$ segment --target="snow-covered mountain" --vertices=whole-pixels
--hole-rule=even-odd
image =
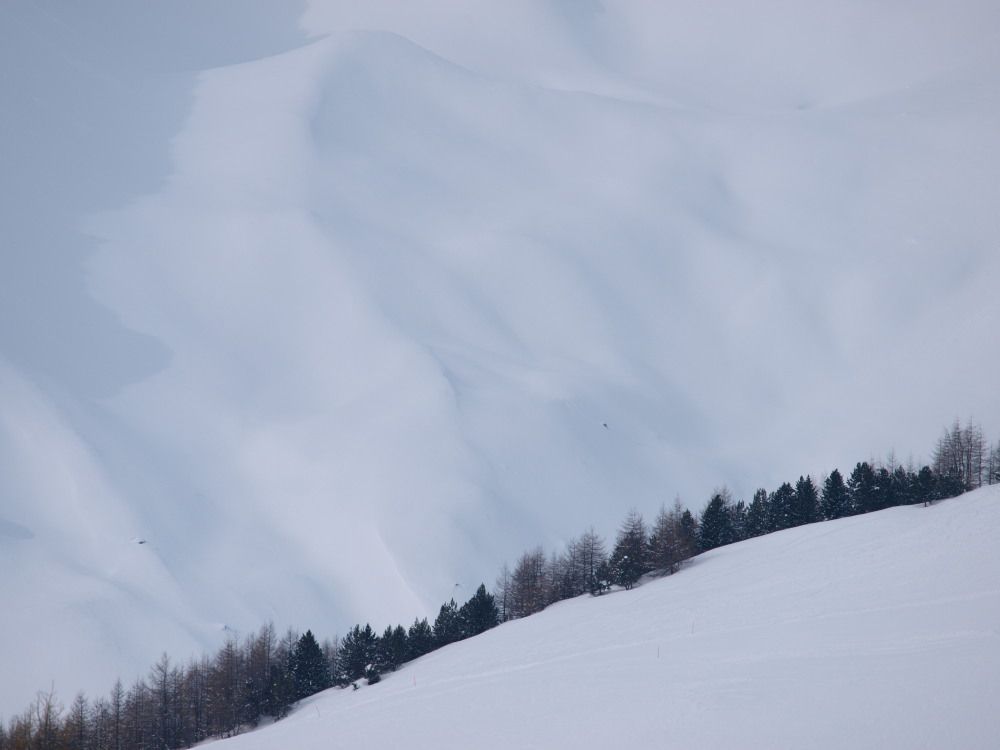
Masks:
[[[429,612],[461,585],[467,592],[528,545],[553,546],[590,524],[611,532],[628,505],[649,512],[678,493],[695,508],[722,481],[741,492],[894,450],[925,455],[938,430],[955,415],[975,414],[998,430],[997,349],[986,344],[999,319],[1000,11],[994,2],[608,2],[309,2],[68,3],[14,0],[0,6],[0,233],[0,664],[0,712],[19,710],[52,679],[60,689],[98,691],[145,668],[165,649],[179,658],[217,644],[225,627],[246,631],[267,620],[330,633],[361,619],[385,623]]]
[[[928,508],[906,507],[776,533],[704,554],[677,575],[597,598],[583,596],[428,655],[357,691],[334,689],[305,700],[290,717],[266,728],[214,745],[221,750],[317,749],[330,747],[511,748],[695,747],[700,748],[995,748],[1000,731],[1000,647],[1000,558],[994,552],[1000,528],[1000,491],[991,487]]]

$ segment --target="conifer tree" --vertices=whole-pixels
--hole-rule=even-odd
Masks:
[[[498,607],[500,621],[505,622],[513,617],[511,613],[513,587],[511,571],[505,562],[495,581],[494,586],[493,594]]]
[[[649,535],[649,563],[651,568],[656,571],[662,571],[668,574],[673,573],[674,561],[673,549],[676,543],[676,525],[665,505],[662,505],[652,524]],[[679,525],[679,517],[676,520]]]
[[[126,692],[119,677],[115,682],[109,695],[109,732],[110,750],[122,750],[124,743],[124,716]]]
[[[293,654],[292,667],[296,699],[300,699],[316,693],[329,687],[331,683],[327,661],[311,630],[307,630],[297,643]]]
[[[296,690],[294,676],[293,656],[299,637],[294,631],[289,629],[277,645],[269,672],[268,697],[266,702],[268,707],[267,713],[277,718],[281,718],[285,716],[296,699]]]
[[[607,555],[603,538],[591,527],[578,539],[579,560],[584,591],[594,594],[601,593],[606,587],[601,577],[607,562]]]
[[[877,510],[879,501],[877,479],[875,472],[867,462],[858,462],[847,481],[847,487],[850,494],[853,508],[860,513],[865,513]]]
[[[378,655],[377,662],[378,672],[394,671],[408,659],[408,642],[406,629],[399,625],[394,628],[388,625],[378,642]]]
[[[745,530],[745,534],[746,538],[752,538],[763,534],[767,532],[768,503],[768,498],[766,490],[762,488],[756,491],[750,504],[747,511]]]
[[[103,698],[99,698],[94,701],[87,717],[88,723],[87,729],[89,746],[95,750],[110,750],[109,733],[110,712],[107,700]],[[186,744],[193,744],[194,740],[186,733],[182,741]],[[0,750],[12,750],[4,746],[0,741]]]
[[[668,574],[676,572],[682,562],[690,557],[690,550],[685,541],[685,534],[682,520],[685,510],[681,507],[679,499],[676,499],[672,508],[668,511],[665,506],[661,508],[654,522],[649,539],[649,568],[661,570]]]
[[[636,510],[632,509],[628,514],[618,534],[609,562],[610,569],[613,583],[623,586],[627,590],[631,589],[641,576],[650,570],[647,562],[648,544],[646,527],[642,517]]]
[[[355,625],[342,640],[338,662],[342,671],[342,678],[346,684],[366,676],[370,667],[374,666],[377,660],[378,638],[369,623],[363,628],[359,625]]]
[[[235,639],[230,637],[219,651],[211,665],[207,680],[207,695],[208,709],[211,721],[210,730],[214,735],[231,736],[239,729],[241,716],[241,693],[243,670],[242,653]],[[135,693],[135,700],[145,702],[148,691],[137,683],[130,694]]]
[[[948,487],[949,496],[954,496],[954,487],[959,484],[963,490],[967,491],[981,486],[984,479],[984,469],[988,462],[986,443],[981,426],[970,421],[964,428],[957,418],[950,430],[946,430],[935,449],[933,460],[933,467],[936,474],[948,480],[941,485]]]
[[[767,532],[772,532],[790,528],[793,524],[794,513],[793,508],[795,500],[795,491],[790,483],[785,482],[768,497],[768,507]]]
[[[699,533],[698,522],[689,509],[685,509],[681,516],[681,521],[680,525],[681,533],[681,540],[683,559],[688,559],[699,553]]]
[[[547,595],[546,604],[571,598],[582,592],[577,577],[578,567],[575,559],[576,553],[576,544],[575,540],[569,543],[566,550],[562,553],[554,553],[551,558],[547,567]]]
[[[793,526],[808,524],[819,520],[818,494],[815,486],[810,476],[800,476],[796,484],[792,517],[791,521]]]
[[[937,499],[945,499],[958,496],[967,490],[960,477],[950,474],[948,475],[938,475],[936,479],[936,493]]]
[[[456,602],[452,598],[450,601],[442,605],[433,627],[435,647],[439,648],[459,640],[463,638],[461,623]]]
[[[546,558],[542,549],[538,547],[531,551],[524,553],[519,559],[512,574],[509,611],[512,618],[523,617],[542,610],[548,601],[548,584],[546,568]]]
[[[885,503],[886,507],[891,507],[910,504],[913,502],[913,497],[915,476],[910,473],[902,466],[897,466],[889,475],[887,479],[888,488]]]
[[[497,626],[499,622],[499,615],[494,597],[486,591],[485,585],[481,584],[474,595],[462,606],[459,612],[460,624],[463,637],[471,637]]]
[[[179,743],[174,721],[175,705],[178,699],[171,676],[172,672],[168,655],[163,653],[160,660],[153,666],[148,679],[151,709],[150,733],[153,744],[157,746],[176,747]]]
[[[732,529],[732,534],[734,542],[748,538],[747,531],[747,519],[748,511],[745,502],[741,499],[734,504],[730,504],[729,508],[730,522]]]
[[[591,595],[599,595],[606,592],[612,587],[613,577],[610,561],[605,558],[599,565],[595,573],[594,579],[591,582]]]
[[[890,507],[894,504],[894,491],[892,476],[889,470],[883,466],[873,468],[875,473],[875,484],[872,505],[872,510],[881,510]]]
[[[407,636],[408,646],[408,660],[416,659],[433,650],[435,646],[432,629],[426,618],[421,619],[415,619],[413,624],[409,628]]]
[[[853,509],[850,495],[846,487],[842,476],[838,469],[834,469],[826,479],[822,490],[821,507],[822,514],[825,519],[831,520],[845,517],[853,513]]]
[[[342,684],[339,677],[340,671],[338,660],[340,652],[340,638],[335,635],[332,639],[328,638],[324,639],[321,645],[324,659],[327,665],[327,669],[331,685]]]
[[[923,466],[913,479],[911,486],[911,501],[915,503],[931,504],[937,497],[936,478],[932,469],[928,466]]]
[[[271,667],[276,648],[276,637],[273,625],[269,624],[260,628],[257,636],[249,636],[245,642],[244,649],[246,655],[244,701],[244,722],[254,725],[260,717],[266,713],[269,700],[269,686]]]
[[[56,697],[54,688],[47,692],[39,693],[33,707],[35,732],[33,747],[42,750],[57,750],[59,739],[59,733],[63,708]]]
[[[703,512],[699,526],[699,543],[701,551],[706,551],[732,543],[736,539],[730,515],[729,497],[727,491],[723,489],[714,493]]]
[[[90,728],[88,703],[83,693],[78,693],[70,707],[63,726],[62,731],[65,750],[89,750]]]

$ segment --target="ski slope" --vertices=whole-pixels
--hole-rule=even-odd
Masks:
[[[1000,434],[999,351],[986,342],[1000,319],[1000,179],[1000,5],[991,0],[576,2],[199,0],[146,3],[4,0],[0,5],[0,529],[0,713],[10,716],[53,682],[61,695],[104,693],[118,675],[129,683],[165,651],[182,660],[265,623],[342,634],[355,620],[406,622],[474,589],[528,547],[555,549],[590,525],[610,535],[630,505],[649,515],[676,496],[697,511],[720,483],[740,495],[894,450],[901,461],[928,456],[939,430],[957,415],[981,418],[989,439]]]
[[[597,598],[581,597],[431,654],[358,691],[334,689],[304,701],[290,717],[271,726],[210,746],[225,750],[352,748],[605,749],[615,747],[754,748],[996,748],[1000,727],[1000,557],[995,550],[1000,527],[1000,489],[992,487],[929,508],[907,507],[785,531],[706,553],[677,575]]]

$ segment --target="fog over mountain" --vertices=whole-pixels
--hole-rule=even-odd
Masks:
[[[610,533],[630,505],[648,514],[677,495],[695,510],[724,482],[738,495],[871,457],[927,458],[940,429],[955,417],[977,416],[991,438],[1000,436],[997,333],[1000,316],[1000,6],[988,1],[852,2],[437,2],[160,2],[13,0],[0,6],[0,254],[0,649],[0,714],[21,709],[40,687],[95,691],[142,671],[164,650],[181,659],[268,620],[332,634],[361,619],[380,626],[426,614],[455,592],[464,597],[530,544],[552,548],[589,525]]]

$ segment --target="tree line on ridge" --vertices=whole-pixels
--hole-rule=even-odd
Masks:
[[[555,602],[585,594],[600,595],[615,587],[631,590],[644,576],[673,574],[694,556],[717,547],[801,525],[912,504],[929,504],[987,484],[1000,483],[1000,446],[987,447],[980,426],[955,422],[937,443],[931,464],[919,468],[858,462],[846,479],[835,469],[817,485],[809,475],[771,490],[757,489],[749,503],[734,500],[728,489],[717,490],[697,516],[677,502],[661,508],[650,525],[634,508],[627,513],[608,552],[605,540],[591,528],[568,543],[563,551],[548,556],[540,546],[521,554],[512,570],[504,565],[490,593],[483,584],[461,607],[452,599],[442,605],[433,623],[419,617],[409,626],[389,626],[380,634],[368,624],[354,626],[342,637],[318,641],[309,629],[303,635],[289,629],[280,637],[271,623],[240,639],[232,634],[215,654],[176,665],[165,653],[146,676],[126,686],[118,679],[108,695],[91,701],[80,692],[66,709],[51,690],[41,693],[27,710],[0,725],[0,750],[137,750],[186,748],[214,737],[227,737],[257,725],[264,717],[283,718],[296,701],[334,686],[357,688],[361,682],[373,684],[405,663],[447,645],[482,633],[501,623],[533,614]]]

